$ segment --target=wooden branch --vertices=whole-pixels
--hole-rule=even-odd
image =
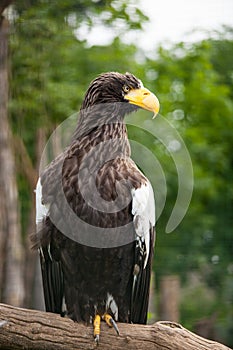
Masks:
[[[92,326],[86,326],[82,324],[75,323],[71,320],[67,318],[63,318],[58,315],[33,310],[18,308],[4,304],[0,304],[0,349],[45,349],[50,350],[69,349],[77,349],[81,350],[90,349],[95,349],[98,345],[93,341]],[[98,347],[100,350],[113,349],[119,350],[124,349],[129,350],[146,350],[150,349],[159,350],[224,350],[230,349],[219,343],[202,338],[189,331],[177,323],[163,321],[150,325],[146,325],[118,324],[120,332],[119,336],[102,321],[101,330],[100,343]]]

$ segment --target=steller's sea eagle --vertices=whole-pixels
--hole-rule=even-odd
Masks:
[[[153,191],[149,182],[130,157],[130,148],[124,119],[125,115],[142,108],[151,111],[156,115],[159,110],[159,102],[155,95],[143,86],[142,82],[130,73],[121,74],[114,71],[102,74],[92,81],[87,91],[82,104],[76,130],[68,147],[46,167],[40,176],[36,189],[36,214],[37,232],[33,238],[35,247],[39,248],[46,311],[66,315],[75,321],[93,324],[95,341],[99,341],[101,319],[118,331],[116,321],[146,324],[147,318],[149,290],[155,235],[155,213]]]

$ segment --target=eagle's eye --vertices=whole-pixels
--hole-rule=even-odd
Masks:
[[[129,86],[125,85],[123,87],[123,91],[126,93],[128,93],[130,90]]]

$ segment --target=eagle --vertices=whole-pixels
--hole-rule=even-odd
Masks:
[[[130,157],[131,153],[124,117],[140,108],[150,111],[156,115],[159,110],[159,102],[156,96],[146,88],[140,80],[130,73],[107,72],[101,74],[90,83],[81,106],[76,127],[68,146],[41,173],[36,186],[36,218],[37,230],[33,237],[34,246],[39,251],[46,311],[65,315],[75,321],[93,325],[94,339],[99,342],[101,320],[105,322],[119,333],[117,322],[146,324],[147,318],[149,292],[155,237],[155,208],[153,191],[149,181]]]

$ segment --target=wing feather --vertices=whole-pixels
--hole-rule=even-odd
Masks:
[[[48,253],[47,248],[40,248],[40,258],[42,275],[44,295],[46,311],[55,313],[62,314],[63,289],[63,276],[61,268],[60,262],[51,259]]]
[[[135,323],[140,323],[145,324],[147,320],[147,314],[149,299],[149,295],[150,281],[153,257],[155,234],[154,226],[155,224],[155,212],[153,191],[149,181],[138,189],[132,189],[132,213],[134,216],[134,225],[136,234],[135,257],[135,262],[133,272],[133,281],[131,301],[131,321]]]
[[[50,244],[50,238],[51,232],[46,232],[46,222],[49,218],[47,217],[49,209],[43,204],[42,193],[42,187],[41,182],[39,177],[35,191],[36,195],[36,220],[37,228],[36,237],[35,241],[40,241],[41,237],[46,237],[45,242],[39,242],[43,245],[39,247],[40,262],[41,264],[42,277],[45,303],[46,311],[55,313],[62,314],[62,305],[64,292],[63,279],[63,275],[60,261],[53,260]],[[35,244],[37,247],[38,243]]]

